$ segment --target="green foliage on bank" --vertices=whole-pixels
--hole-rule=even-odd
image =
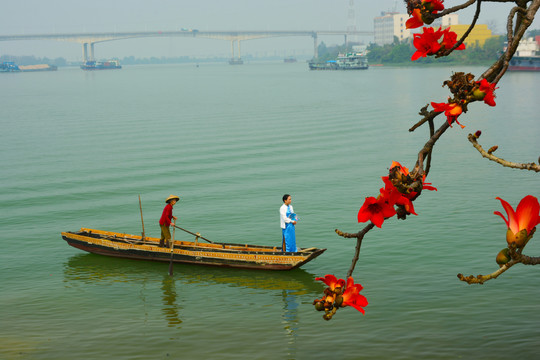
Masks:
[[[388,44],[381,46],[374,44],[368,45],[368,60],[370,64],[397,65],[405,65],[412,66],[420,64],[449,64],[454,63],[474,65],[481,65],[488,64],[496,60],[499,56],[504,47],[505,38],[502,36],[495,36],[485,41],[483,46],[476,45],[468,46],[464,51],[454,51],[450,56],[438,58],[432,56],[419,59],[413,62],[411,60],[412,55],[416,50],[410,40],[400,42],[396,40],[393,44]],[[323,43],[318,46],[319,54],[318,60],[322,62],[335,59],[340,52],[344,52],[351,51],[352,46],[346,47],[343,45],[328,47]]]

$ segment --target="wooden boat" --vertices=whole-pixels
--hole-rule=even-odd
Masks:
[[[290,270],[301,266],[322,254],[327,249],[309,248],[303,248],[296,252],[283,252],[280,248],[268,246],[212,242],[208,243],[199,242],[199,239],[208,240],[198,234],[190,233],[195,235],[195,241],[175,241],[172,248],[159,247],[159,239],[134,235],[84,228],[74,232],[61,232],[62,237],[69,245],[87,252],[103,255],[124,258],[168,262],[172,261],[178,263],[208,265],[240,268],[274,270]]]

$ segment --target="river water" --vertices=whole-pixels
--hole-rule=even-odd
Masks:
[[[525,359],[534,358],[540,345],[540,267],[520,265],[480,287],[459,282],[455,274],[485,274],[496,270],[495,256],[505,245],[505,224],[492,211],[502,210],[497,195],[515,205],[527,194],[540,196],[538,176],[531,172],[505,169],[482,158],[466,139],[467,133],[483,130],[480,142],[485,148],[499,144],[498,156],[515,162],[538,162],[540,73],[508,73],[499,84],[495,109],[476,102],[460,119],[466,128],[453,127],[436,145],[429,180],[439,191],[425,193],[414,204],[419,215],[404,221],[393,218],[367,235],[354,274],[369,302],[365,316],[351,308],[342,309],[328,323],[312,306],[313,299],[321,297],[324,286],[314,278],[329,273],[344,277],[351,263],[355,242],[338,237],[333,230],[359,231],[355,216],[365,197],[377,195],[392,159],[410,168],[427,137],[427,128],[407,132],[419,118],[417,111],[430,101],[444,102],[449,92],[440,85],[455,71],[484,72],[481,67],[377,68],[356,72],[310,72],[305,64],[268,63],[216,64],[125,67],[119,71],[85,72],[75,68],[41,73],[2,74],[0,78],[1,130],[0,251],[0,358],[11,359],[447,359],[503,359],[515,355]],[[138,194],[141,198],[147,236],[159,236],[158,220],[169,193],[183,197],[174,210],[182,226],[215,241],[279,245],[280,237],[278,211],[283,193],[290,193],[300,220],[297,226],[298,246],[328,248],[321,257],[291,272],[248,271],[175,264],[173,277],[168,277],[168,264],[125,260],[89,254],[68,246],[59,233],[84,227],[141,234]],[[533,239],[525,253],[540,256],[540,239]],[[176,231],[176,239],[192,240],[187,234]]]

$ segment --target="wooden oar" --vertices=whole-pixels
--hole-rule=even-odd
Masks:
[[[185,229],[182,228],[173,224],[174,227],[184,231],[192,235],[202,239],[210,243],[215,243],[210,240],[203,237],[199,234],[198,233],[194,233]]]
[[[141,238],[144,242],[145,238],[145,233],[143,217],[142,207],[140,195],[139,193],[139,201],[141,217],[142,229],[142,234]]]
[[[173,276],[173,264],[174,246],[175,228],[174,228],[173,229],[173,233],[171,241],[171,254],[169,266],[169,275],[172,276]],[[173,226],[175,227],[177,226],[173,224]]]

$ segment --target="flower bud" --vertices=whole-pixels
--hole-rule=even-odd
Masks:
[[[508,263],[511,259],[510,255],[509,254],[509,250],[508,248],[504,248],[497,254],[496,259],[497,264],[502,267],[504,264]]]
[[[344,300],[342,295],[338,295],[338,297],[337,295],[334,302],[334,306],[337,308],[341,307],[343,303],[343,299]]]
[[[529,238],[526,229],[522,229],[522,230],[515,234],[513,233],[511,229],[507,229],[506,240],[508,244],[509,245],[515,242],[517,248],[523,248],[526,244]]]
[[[422,22],[427,25],[431,24],[435,20],[434,17],[428,14],[422,14],[421,16]]]
[[[318,311],[323,311],[324,309],[324,303],[321,301],[315,303],[315,309]]]
[[[486,94],[486,93],[478,89],[475,89],[472,94],[474,99],[477,100],[483,100]]]
[[[479,130],[477,130],[474,135],[476,139],[477,138],[478,139],[481,135],[482,132]]]

